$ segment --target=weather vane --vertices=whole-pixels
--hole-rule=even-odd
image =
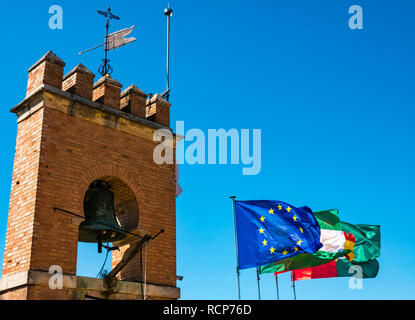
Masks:
[[[98,71],[104,76],[106,74],[110,75],[113,71],[113,68],[110,66],[108,56],[108,51],[118,48],[128,43],[132,42],[136,40],[134,37],[126,38],[132,31],[134,29],[135,25],[130,28],[123,29],[110,34],[108,34],[109,28],[109,23],[112,19],[116,20],[120,20],[120,18],[112,13],[110,6],[106,11],[98,10],[98,13],[106,18],[106,22],[105,26],[106,30],[105,39],[105,43],[96,46],[86,50],[79,52],[80,55],[87,52],[95,49],[99,47],[104,46],[105,57],[104,57],[103,62],[99,67]]]

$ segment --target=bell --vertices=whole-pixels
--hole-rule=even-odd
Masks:
[[[125,234],[120,230],[121,228],[115,218],[114,201],[114,195],[110,188],[109,184],[104,181],[98,180],[93,182],[86,192],[84,200],[84,210],[85,220],[80,224],[78,240],[81,242],[89,242],[101,244],[107,242],[117,241],[125,238]]]

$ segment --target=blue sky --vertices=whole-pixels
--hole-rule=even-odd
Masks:
[[[180,182],[184,192],[177,200],[177,273],[185,278],[177,284],[182,290],[182,299],[236,299],[235,259],[231,194],[242,200],[268,199],[281,200],[296,206],[307,205],[314,210],[338,208],[343,221],[381,225],[382,243],[379,276],[375,279],[365,280],[363,290],[349,290],[348,279],[328,279],[297,282],[298,299],[413,299],[415,248],[413,237],[415,177],[413,165],[415,159],[414,106],[414,3],[407,1],[328,1],[200,1],[171,1],[174,12],[172,19],[171,82],[172,126],[176,120],[185,121],[185,129],[262,129],[262,170],[258,176],[242,176],[242,165],[181,165]],[[133,82],[146,92],[162,92],[165,85],[165,1],[39,1],[35,3],[10,2],[3,6],[2,29],[2,121],[0,140],[3,152],[0,163],[0,259],[3,254],[16,133],[16,117],[8,110],[24,98],[28,68],[50,48],[66,62],[66,72],[81,62],[95,73],[103,53],[99,50],[79,57],[76,52],[99,43],[103,36],[104,20],[95,12],[109,5],[122,20],[112,23],[112,31],[136,24],[133,34],[139,41],[111,52],[110,59],[114,69],[113,77],[127,86]],[[86,261],[78,264],[78,274],[96,276],[105,255],[97,255],[95,246],[82,246],[78,257]],[[255,270],[243,270],[241,277],[242,298],[257,299]],[[348,8],[355,3],[363,6],[364,30],[350,30]],[[60,4],[63,9],[63,30],[48,29],[49,5]],[[266,299],[275,299],[275,284],[272,274],[261,279],[262,296]],[[285,274],[280,281],[281,298],[292,299],[289,277]]]

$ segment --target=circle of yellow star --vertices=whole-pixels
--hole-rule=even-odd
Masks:
[[[296,247],[294,249],[296,253],[298,250],[298,248]]]
[[[272,246],[270,249],[271,254],[272,253],[276,252],[275,251],[275,250]]]
[[[261,234],[264,233],[264,229],[261,227],[259,230],[259,231]]]
[[[288,213],[292,210],[290,209],[292,208],[288,207],[286,209]]]
[[[278,209],[281,210],[282,210],[282,206],[280,205],[278,205]]]
[[[265,246],[267,245],[267,240],[264,239],[263,243],[262,241],[264,247]]]
[[[293,219],[295,221],[297,221],[297,218],[294,214]]]
[[[300,227],[299,229],[301,233],[303,233],[303,229]]]
[[[274,212],[274,210],[272,208],[267,211],[271,214],[275,213]]]
[[[261,216],[260,220],[262,221],[260,222],[264,222],[265,218],[266,217]]]
[[[297,241],[297,245],[300,246],[303,241],[301,239]]]
[[[284,255],[288,254],[289,253],[285,250],[281,253]]]

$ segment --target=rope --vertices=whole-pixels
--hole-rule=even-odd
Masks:
[[[147,289],[146,282],[146,278],[147,262],[147,253],[148,249],[147,251],[148,246],[146,246],[145,249],[145,261],[144,278],[144,294],[145,300],[147,300],[146,289]]]
[[[144,300],[144,296],[143,281],[143,275],[142,258],[142,247],[140,247],[140,282],[141,286],[140,284],[141,295],[141,299]]]
[[[96,277],[97,278],[101,277],[102,275],[103,270],[105,266],[108,256],[108,254],[110,250],[107,247],[107,250],[104,262],[101,268]],[[108,242],[107,245],[108,247]]]

